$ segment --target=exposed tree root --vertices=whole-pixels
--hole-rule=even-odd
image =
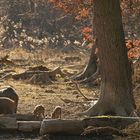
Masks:
[[[84,79],[86,77],[85,74],[85,70],[83,71],[73,78],[73,80],[78,80],[76,81]]]
[[[90,76],[92,77],[89,77],[79,82],[82,83],[86,83],[96,81],[96,80],[99,76],[99,67],[96,72],[92,75]]]
[[[77,114],[75,115],[82,116],[96,116],[107,115],[111,116],[109,115],[114,116],[126,116],[137,117],[137,114],[134,108],[131,112],[131,113],[128,114],[127,109],[126,109],[123,107],[117,106],[117,105],[114,107],[112,107],[112,105],[110,102],[110,107],[106,108],[105,105],[106,104],[101,103],[98,99],[98,101],[95,105],[91,107],[87,110],[83,112]],[[113,109],[111,108],[115,108]]]
[[[98,116],[99,112],[98,114],[98,108],[96,107],[97,105],[96,104],[91,108],[90,108],[87,110],[83,112],[82,112],[75,114],[81,117],[84,116]]]
[[[87,83],[94,82],[95,84],[99,84],[99,79],[98,79],[100,74],[100,70],[99,66],[98,66],[96,71],[93,73],[86,75],[84,71],[76,77],[75,76],[74,80],[78,80],[78,83],[86,84]]]
[[[92,49],[89,61],[85,68],[84,68],[83,72],[79,73],[78,75],[73,78],[73,80],[78,80],[76,81],[82,80],[86,78],[88,78],[92,76],[97,70],[97,66],[98,68],[97,64],[97,60],[98,58],[96,52],[96,45],[94,45],[94,47]]]
[[[95,72],[96,71],[94,67],[92,69],[92,65],[89,69],[88,66],[89,68],[88,64],[83,71],[73,78],[73,80],[75,80],[79,81],[84,79],[87,78],[91,77]]]

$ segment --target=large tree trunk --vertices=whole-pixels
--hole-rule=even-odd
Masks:
[[[91,115],[89,116],[100,115],[109,114],[114,115],[129,116],[135,109],[136,108],[134,100],[132,93],[131,72],[131,70],[127,55],[127,51],[125,45],[124,33],[123,28],[121,14],[120,4],[119,0],[94,0],[94,27],[97,40],[96,44],[99,50],[100,69],[102,82],[101,83],[101,94],[99,99],[97,103],[87,111],[86,111],[81,114]]]

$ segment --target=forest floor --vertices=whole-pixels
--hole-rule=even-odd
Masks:
[[[17,113],[25,114],[33,112],[34,107],[39,104],[42,104],[45,108],[45,114],[50,116],[55,106],[62,106],[62,119],[67,119],[72,117],[76,113],[81,112],[89,108],[93,103],[85,100],[83,96],[79,92],[74,84],[70,80],[68,77],[62,77],[58,74],[56,80],[51,84],[33,84],[29,82],[31,81],[25,80],[13,80],[12,78],[8,78],[3,80],[0,79],[0,89],[6,86],[10,86],[14,88],[19,96],[19,100],[18,109]],[[20,48],[9,50],[1,50],[0,52],[1,58],[7,54],[9,55],[9,59],[13,61],[16,65],[6,64],[8,65],[1,66],[0,73],[9,70],[13,72],[18,73],[26,71],[30,67],[41,65],[45,66],[52,70],[58,67],[63,71],[71,75],[75,75],[82,71],[85,65],[88,60],[90,52],[86,51],[84,52],[82,49],[78,50],[74,50],[74,52],[70,52],[66,54],[49,50],[38,51],[33,53],[26,52],[26,51]],[[83,84],[79,84],[79,88],[86,97],[91,98],[96,101],[99,96],[100,92],[100,85],[94,86]],[[40,137],[34,134],[27,135],[19,134],[17,136],[16,132],[15,134],[6,134],[0,135],[0,140],[40,140]],[[137,109],[140,113],[140,89],[135,89],[134,94],[137,106]],[[136,83],[137,87],[140,83]]]

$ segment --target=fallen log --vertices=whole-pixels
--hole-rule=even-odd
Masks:
[[[83,119],[83,123],[85,124],[85,127],[92,126],[102,127],[109,126],[122,129],[129,125],[130,124],[134,123],[138,121],[140,121],[140,117],[131,117],[115,116],[94,116],[96,117],[87,118]]]
[[[18,127],[17,122],[15,117],[7,117],[1,116],[0,119],[0,130],[16,130]]]
[[[66,75],[61,71],[60,67],[59,67],[55,69],[50,71],[42,71],[38,70],[36,71],[32,71],[28,70],[22,73],[17,74],[13,74],[12,77],[12,78],[16,80],[21,79],[25,80],[26,79],[30,79],[33,75],[37,74],[41,74],[48,75],[50,78],[55,79],[55,77],[58,73],[59,74],[63,77]]]
[[[44,74],[49,75],[50,73],[51,72],[43,71],[25,71],[25,72],[18,74],[11,75],[13,76],[11,77],[15,80],[19,80],[20,79],[24,80],[29,79],[35,74],[42,74],[46,75]]]
[[[23,132],[28,132],[39,131],[41,126],[41,121],[30,121],[32,120],[28,121],[17,121],[16,119],[16,115],[8,115],[10,116],[2,115],[4,116],[0,116],[0,130],[6,130],[4,131],[11,130],[17,130]]]
[[[18,131],[24,132],[28,132],[39,131],[40,130],[41,122],[42,121],[17,121],[18,127]]]
[[[135,122],[140,121],[140,118],[138,117],[129,117],[111,116],[96,116],[98,117],[86,118],[82,120],[54,120],[50,119],[50,120],[45,119],[43,120],[41,125],[40,132],[41,135],[48,134],[57,134],[74,135],[82,135],[80,134],[85,131],[83,130],[89,126],[102,127],[104,127],[108,126],[121,129],[124,128],[130,124],[134,123]]]
[[[42,135],[47,134],[57,134],[72,135],[76,135],[80,134],[84,131],[83,124],[81,120],[64,120],[48,119],[44,119],[42,122],[40,130],[40,134]]]
[[[22,73],[16,74],[12,74],[11,77],[12,78],[15,80],[26,80],[31,83],[34,84],[38,84],[36,83],[41,84],[51,84],[53,83],[51,82],[56,80],[56,75],[58,74],[62,77],[67,76],[61,71],[60,67],[57,68],[51,71],[42,71],[38,70],[36,71],[32,71],[28,70]]]
[[[11,117],[16,118],[17,121],[42,121],[42,119],[40,118],[35,117],[32,113],[28,113],[30,114],[10,114],[0,115],[0,119],[2,117]]]

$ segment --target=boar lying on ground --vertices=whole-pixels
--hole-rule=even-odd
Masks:
[[[2,89],[0,89],[0,97],[5,97],[9,98],[15,102],[16,108],[16,112],[17,110],[18,102],[19,98],[17,94],[13,88],[11,87],[6,87]]]
[[[0,97],[0,114],[12,114],[16,113],[16,106],[14,101],[9,98],[5,97]]]
[[[36,118],[44,118],[45,114],[43,113],[45,113],[45,109],[43,105],[36,105],[34,109],[33,114]]]

